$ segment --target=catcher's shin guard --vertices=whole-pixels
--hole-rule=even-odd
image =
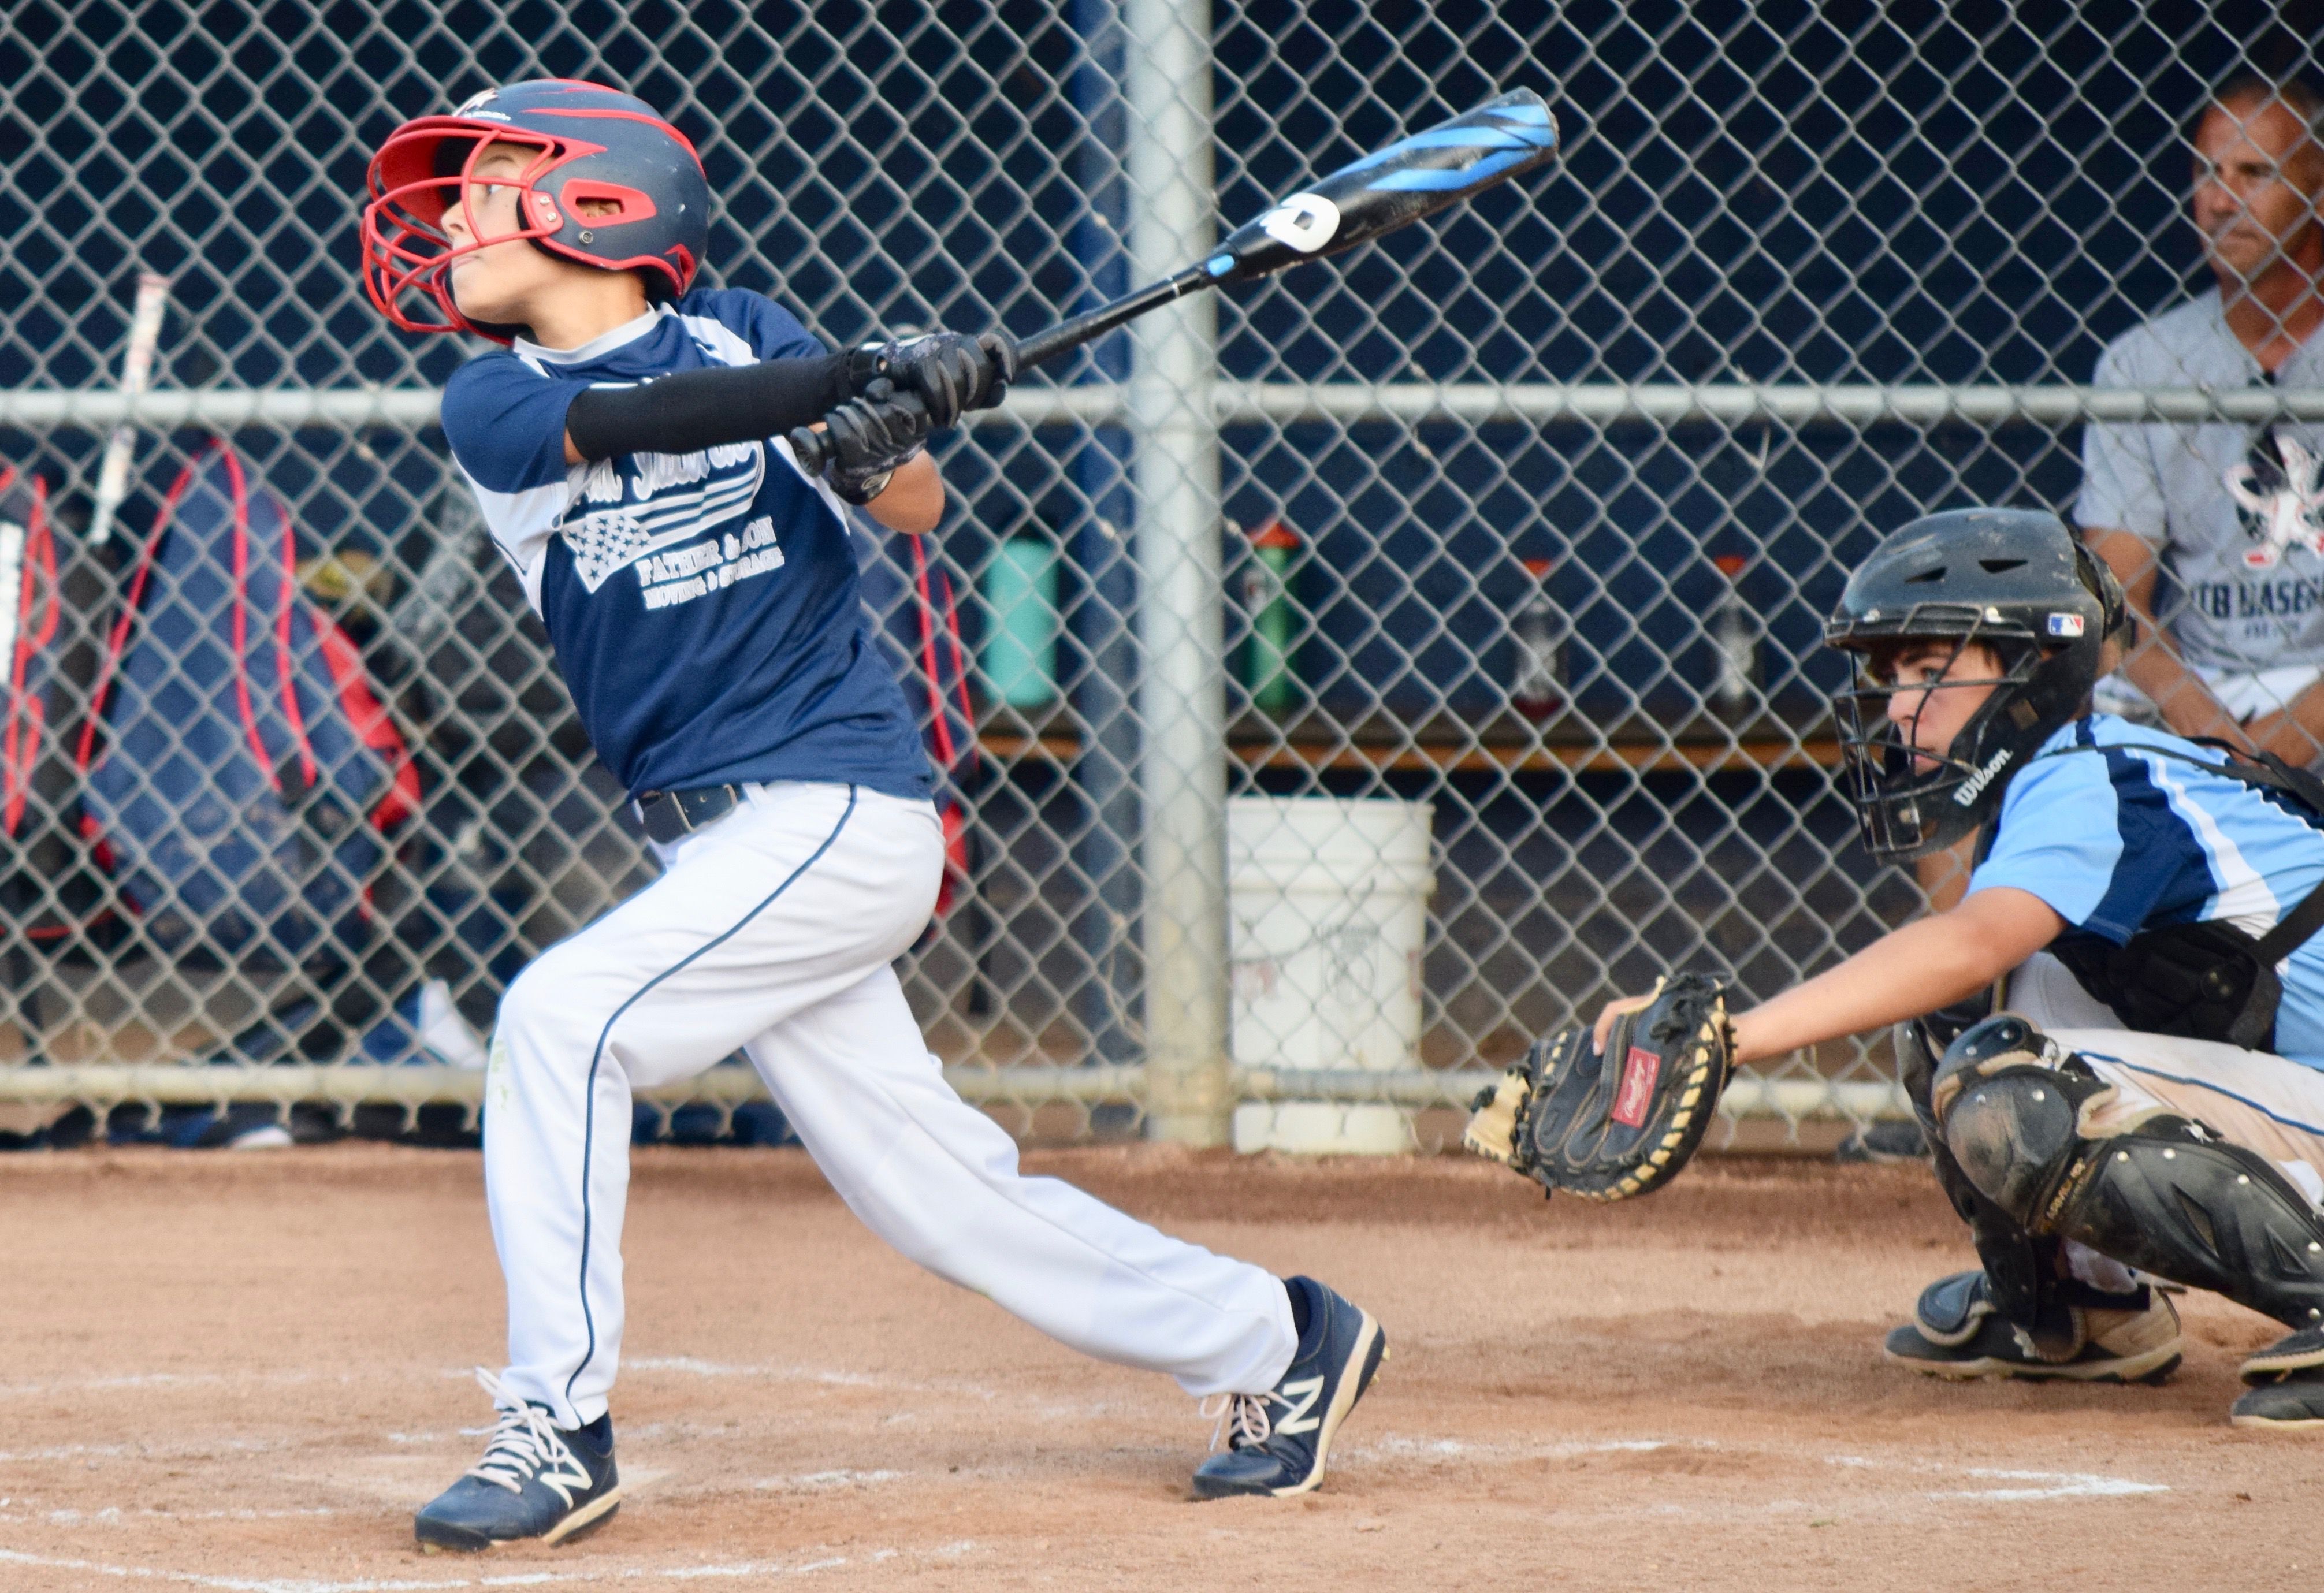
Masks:
[[[2184,1117],[2157,1112],[2118,1132],[2094,1137],[2084,1133],[2085,1105],[2111,1091],[2080,1062],[2019,1017],[2003,1014],[1964,1033],[1946,1053],[1935,1076],[1932,1098],[1948,1146],[1976,1189],[2036,1235],[2071,1238],[2124,1265],[2221,1294],[2297,1329],[2324,1322],[2324,1225],[2299,1191],[2267,1160]]]
[[[2056,1238],[2038,1238],[1982,1192],[1962,1170],[1946,1140],[1931,1100],[1938,1052],[1924,1021],[1896,1025],[1893,1036],[1901,1082],[1914,1106],[1928,1144],[1940,1188],[1968,1227],[1988,1285],[1984,1296],[1996,1312],[2027,1334],[2042,1353],[2072,1354],[2072,1335],[2059,1327],[2068,1321]]]

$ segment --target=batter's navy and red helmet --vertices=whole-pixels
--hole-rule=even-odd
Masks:
[[[485,91],[447,115],[424,116],[398,127],[370,161],[363,223],[364,283],[374,304],[399,328],[422,332],[473,331],[507,343],[513,329],[476,324],[458,312],[445,272],[456,257],[514,235],[586,266],[639,272],[653,299],[675,297],[690,284],[706,249],[709,194],[700,160],[686,137],[644,102],[608,87],[578,80],[537,79]],[[516,180],[520,231],[481,238],[470,192],[475,159],[491,143],[513,144],[540,151]],[[455,245],[441,226],[445,211],[456,203],[464,207],[472,243]],[[403,307],[410,293],[421,294],[441,320],[418,318]]]

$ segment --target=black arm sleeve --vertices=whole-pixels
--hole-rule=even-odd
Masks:
[[[714,367],[678,373],[633,388],[586,388],[571,401],[566,420],[567,433],[585,460],[596,461],[632,452],[690,453],[715,446],[780,436],[793,428],[812,424],[846,401],[846,354],[781,358],[738,367]]]

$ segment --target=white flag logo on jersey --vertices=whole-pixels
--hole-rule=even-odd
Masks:
[[[2319,484],[2319,460],[2299,442],[2277,431],[2272,438],[2282,465],[2273,486],[2262,482],[2260,472],[2247,460],[2226,470],[2222,481],[2232,498],[2250,519],[2246,522],[2255,543],[2243,554],[2243,564],[2256,570],[2276,567],[2287,549],[2297,547],[2324,555],[2324,484]]]
[[[613,575],[648,556],[687,542],[727,526],[753,505],[766,476],[766,452],[760,443],[718,445],[706,451],[680,455],[641,454],[630,456],[620,468],[603,461],[584,476],[581,493],[567,517],[556,526],[574,557],[574,570],[587,593],[595,594]]]

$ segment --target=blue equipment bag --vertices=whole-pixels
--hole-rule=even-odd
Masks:
[[[253,492],[241,460],[222,439],[196,455],[166,496],[110,630],[73,760],[81,776],[82,827],[156,951],[198,948],[249,964],[294,966],[318,953],[359,946],[371,931],[367,888],[391,858],[383,833],[417,808],[417,779],[401,738],[364,680],[357,650],[297,585],[291,518],[272,493]]]

